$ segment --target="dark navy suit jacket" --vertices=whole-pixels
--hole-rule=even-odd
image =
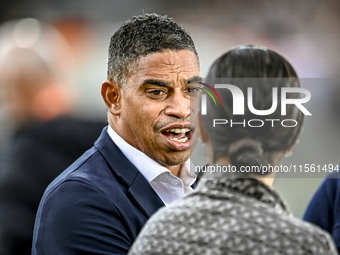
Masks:
[[[330,174],[324,180],[315,193],[310,201],[305,213],[303,219],[316,225],[320,227],[331,234],[340,255],[340,171],[335,171]]]
[[[40,203],[36,218],[33,241],[32,254],[58,255],[81,254],[126,254],[137,235],[149,217],[164,205],[161,200],[140,172],[130,162],[107,134],[107,128],[105,128],[93,147],[89,150],[52,182],[45,191]]]

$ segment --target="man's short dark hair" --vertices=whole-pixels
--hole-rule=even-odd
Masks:
[[[198,55],[193,41],[189,34],[171,18],[154,14],[143,14],[145,15],[135,16],[126,22],[112,37],[110,43],[108,55],[108,79],[117,82],[121,87],[129,72],[129,68],[130,64],[135,63],[141,58],[151,53],[158,52],[168,49],[177,51],[180,50],[190,50],[194,52],[198,59]]]

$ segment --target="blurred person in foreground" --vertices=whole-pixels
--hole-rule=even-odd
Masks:
[[[11,122],[12,132],[6,134],[7,144],[3,147],[0,165],[0,255],[31,254],[33,231],[35,217],[41,197],[44,191],[50,182],[85,151],[91,147],[104,126],[106,122],[78,120],[69,115],[73,111],[69,96],[70,91],[61,84],[57,76],[61,73],[53,56],[54,53],[61,57],[65,57],[63,47],[63,37],[51,26],[34,19],[26,19],[5,23],[0,29],[0,75],[1,97],[7,118],[1,119],[1,126]]]
[[[302,127],[303,113],[293,105],[287,105],[287,116],[282,116],[279,107],[271,114],[266,116],[258,116],[245,109],[244,115],[232,115],[233,103],[230,91],[226,89],[216,89],[223,104],[215,106],[212,100],[208,101],[206,115],[200,115],[202,141],[207,144],[207,153],[209,157],[210,167],[234,166],[237,171],[206,173],[202,176],[195,192],[165,208],[160,209],[147,223],[138,236],[129,253],[130,255],[173,254],[242,254],[246,255],[259,254],[283,254],[287,255],[308,254],[337,254],[329,235],[320,229],[293,216],[283,198],[271,187],[274,180],[274,172],[262,171],[247,174],[241,172],[242,167],[266,165],[277,166],[285,153],[291,151]],[[291,65],[281,56],[267,48],[256,46],[239,46],[229,51],[216,60],[211,67],[208,76],[210,83],[236,85],[245,95],[248,87],[253,87],[253,105],[255,109],[264,110],[270,109],[273,103],[272,88],[277,87],[279,91],[283,87],[299,87],[297,76]],[[278,122],[274,125],[270,122],[258,127],[241,124],[244,119],[246,124],[251,119],[263,120],[268,119],[294,119],[298,124],[293,127],[284,127]],[[232,125],[213,125],[213,119],[232,119],[239,124]],[[291,97],[298,97],[299,93],[292,93]],[[282,102],[278,96],[278,106]]]
[[[311,199],[308,205],[304,214],[303,219],[316,225],[330,233],[337,247],[339,254],[340,252],[340,188],[340,175],[339,171],[335,171],[327,175],[327,177],[320,185]]]
[[[108,126],[103,130],[94,147],[89,150],[52,182],[46,190],[40,204],[35,224],[32,254],[126,254],[140,230],[150,216],[161,207],[168,204],[190,192],[195,181],[195,174],[190,175],[190,164],[189,160],[191,145],[195,145],[198,135],[190,110],[190,95],[198,90],[191,91],[191,85],[197,81],[201,81],[198,56],[192,39],[185,30],[168,17],[155,14],[146,14],[134,17],[128,21],[112,36],[109,48],[108,67],[108,80],[103,82],[101,92],[104,101],[108,109]]]

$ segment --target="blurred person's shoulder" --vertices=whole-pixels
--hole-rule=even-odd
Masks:
[[[19,129],[15,134],[11,140],[11,149],[14,154],[26,157],[27,151],[30,148],[35,151],[30,152],[30,155],[36,154],[36,161],[32,156],[29,162],[32,164],[38,160],[46,161],[51,160],[56,161],[55,164],[49,167],[54,168],[58,168],[59,173],[85,152],[87,150],[91,148],[99,136],[102,130],[107,124],[107,122],[101,121],[92,121],[82,120],[64,116],[43,122],[36,122],[24,128]]]
[[[16,135],[17,138],[28,137],[36,140],[42,142],[53,142],[56,144],[60,143],[61,139],[65,142],[69,142],[72,141],[76,143],[83,143],[89,139],[93,141],[98,138],[103,128],[107,125],[107,121],[100,121],[84,120],[71,117],[67,116],[63,116],[47,121],[35,122],[28,126],[23,128],[19,129]]]

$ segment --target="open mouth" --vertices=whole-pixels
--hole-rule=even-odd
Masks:
[[[196,126],[188,122],[184,123],[176,123],[172,122],[165,126],[160,130],[161,134],[161,136],[164,140],[163,141],[172,149],[176,151],[180,151],[189,150],[191,147],[191,141],[194,137],[195,127]]]
[[[191,136],[190,132],[190,128],[171,128],[171,129],[163,131],[162,134],[166,136],[166,137],[172,141],[178,142],[180,143],[184,143],[190,140],[190,136]]]
[[[189,124],[176,124],[172,123],[174,124],[167,126],[169,127],[164,127],[164,128],[161,132],[162,135],[168,145],[168,146],[177,151],[181,151],[190,149],[191,143],[191,138],[194,132],[195,128],[195,127]]]

